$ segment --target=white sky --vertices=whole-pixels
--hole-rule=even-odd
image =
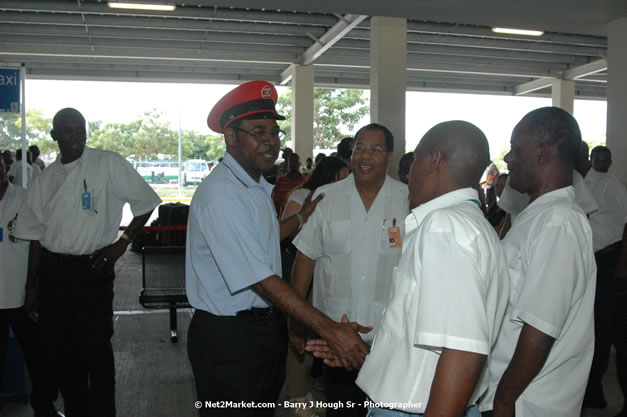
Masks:
[[[206,125],[206,119],[209,111],[217,100],[234,87],[233,85],[174,84],[152,83],[26,80],[26,109],[41,109],[46,117],[52,117],[60,108],[75,107],[89,120],[100,120],[106,123],[123,123],[138,119],[143,113],[154,108],[163,112],[174,129],[178,126],[179,118],[183,129],[196,131],[202,134],[212,133]],[[440,93],[408,92],[406,106],[406,149],[412,150],[427,130],[437,123],[448,120],[460,119],[472,122],[482,129],[490,141],[491,152],[494,157],[508,147],[511,132],[516,123],[528,112],[539,107],[551,105],[551,100],[540,98]],[[580,125],[584,141],[605,141],[606,131],[606,101],[575,100],[574,114]],[[362,123],[368,123],[368,117]],[[279,86],[279,94],[283,91]]]

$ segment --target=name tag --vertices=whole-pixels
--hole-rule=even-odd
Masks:
[[[391,226],[393,227],[388,227],[388,236],[389,244],[390,248],[398,248],[402,247],[402,243],[401,232],[400,227],[396,226]]]
[[[82,195],[82,209],[85,210],[89,210],[92,208],[91,193],[89,192],[83,192]]]

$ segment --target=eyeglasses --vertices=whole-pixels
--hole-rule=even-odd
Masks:
[[[353,152],[356,153],[364,153],[369,152],[375,154],[375,155],[380,154],[384,152],[388,152],[386,148],[380,145],[376,145],[366,146],[364,145],[358,144],[354,147]]]
[[[261,139],[268,140],[272,137],[279,140],[279,141],[285,138],[286,134],[285,132],[279,129],[274,130],[269,132],[262,130],[248,131],[244,129],[237,127],[232,127],[236,130],[241,131],[247,134],[256,138],[257,139]]]

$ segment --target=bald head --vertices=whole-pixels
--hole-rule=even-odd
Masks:
[[[437,147],[443,154],[447,164],[449,174],[457,185],[464,186],[473,186],[479,182],[486,167],[490,162],[489,145],[486,137],[480,129],[471,123],[457,120],[440,123],[428,131],[422,139],[418,147],[423,146],[426,151],[430,152]]]
[[[85,120],[83,116],[78,110],[71,108],[64,108],[56,113],[53,119],[53,128],[50,133],[53,139],[58,143],[61,154],[61,161],[64,165],[80,158],[85,147],[87,136]]]
[[[430,129],[421,140],[415,151],[415,161],[411,168],[409,185],[410,195],[410,204],[412,208],[453,190],[476,186],[479,182],[484,170],[490,161],[488,141],[482,131],[472,124],[464,121],[448,121],[437,125]]]
[[[535,145],[546,143],[556,148],[558,156],[562,163],[573,169],[581,148],[582,139],[580,129],[576,120],[569,112],[557,107],[544,107],[532,111],[525,115],[514,129],[514,134],[517,133],[527,137],[528,140]]]
[[[68,119],[76,120],[80,120],[85,125],[85,120],[82,114],[77,110],[73,108],[65,108],[58,111],[55,115],[53,119],[53,129],[59,128],[61,125],[65,124]]]

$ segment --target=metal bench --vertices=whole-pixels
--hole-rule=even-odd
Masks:
[[[139,302],[146,309],[170,309],[170,334],[172,343],[176,343],[178,339],[177,324],[177,308],[190,308],[185,289],[185,246],[170,246],[166,247],[144,247],[142,253],[142,289],[139,296]]]

